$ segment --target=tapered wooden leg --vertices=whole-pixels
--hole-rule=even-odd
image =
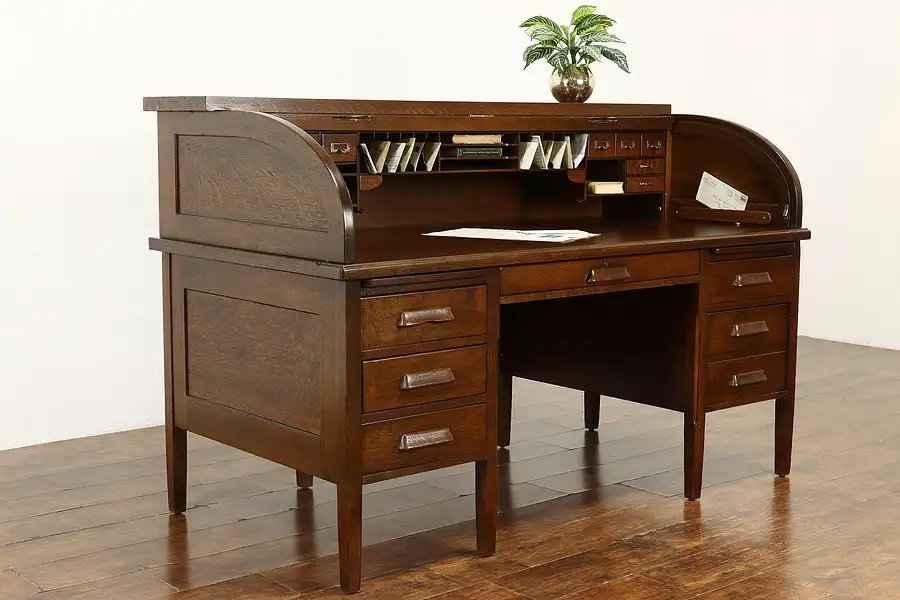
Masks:
[[[506,447],[510,445],[511,429],[512,397],[512,376],[500,372],[498,379],[498,427],[497,444],[501,447]]]
[[[684,495],[689,500],[696,500],[701,496],[705,427],[705,413],[700,410],[695,422],[689,414],[685,414],[684,427],[685,434],[684,447],[685,451],[684,474]]]
[[[165,432],[166,437],[167,475],[168,503],[170,512],[178,514],[183,513],[186,508],[187,482],[187,431],[176,427],[167,421]]]
[[[339,561],[341,588],[346,593],[354,593],[359,591],[361,578],[362,519],[362,482],[338,483],[337,511],[338,515]]]
[[[794,398],[792,394],[788,398],[776,400],[775,407],[775,462],[774,469],[776,474],[783,477],[789,475],[791,468],[794,413]]]
[[[490,459],[476,462],[475,466],[476,480],[476,511],[477,545],[478,552],[485,557],[495,554],[496,541],[499,482],[499,478],[496,454]]]
[[[584,394],[584,423],[585,429],[592,431],[597,430],[599,426],[601,402],[601,395],[585,391]]]
[[[313,476],[302,472],[298,470],[296,472],[296,482],[298,487],[305,489],[312,487],[313,483]]]

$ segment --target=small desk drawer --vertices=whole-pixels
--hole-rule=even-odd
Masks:
[[[362,427],[362,452],[363,474],[369,474],[458,457],[480,454],[486,456],[486,404],[479,404],[454,409],[367,424]]]
[[[483,334],[487,330],[485,285],[462,288],[367,298],[361,299],[361,344],[363,349],[372,349]]]
[[[624,134],[616,134],[615,156],[619,157],[637,157],[641,156],[641,134],[637,133],[626,133]]]
[[[642,145],[641,156],[649,157],[660,156],[664,156],[666,153],[666,133],[648,133],[642,135]]]
[[[367,361],[363,362],[363,412],[371,412],[427,403],[436,401],[484,394],[486,390],[486,346],[476,346]]]
[[[592,158],[596,158],[611,157],[615,156],[615,134],[591,134],[589,139],[588,156]]]
[[[665,190],[665,175],[658,176],[634,177],[627,177],[626,182],[626,192],[630,193],[651,192],[660,192]]]
[[[357,158],[357,139],[356,134],[322,134],[322,146],[335,163],[349,163],[356,162]]]
[[[704,396],[705,407],[714,409],[738,405],[748,400],[764,400],[786,389],[787,355],[785,351],[734,359],[707,363]]]
[[[638,175],[661,174],[665,173],[665,159],[649,158],[651,159],[631,159],[627,161],[627,175]]]
[[[746,355],[758,353],[767,350],[785,350],[788,337],[788,304],[757,308],[719,312],[708,315],[707,352],[711,355],[741,353]]]
[[[688,251],[634,256],[615,257],[607,259],[585,260],[507,267],[501,269],[501,295],[510,295],[544,291],[567,289],[695,275],[699,273],[699,252]]]
[[[777,257],[709,263],[708,272],[704,272],[704,280],[709,286],[709,302],[713,304],[792,295],[796,289],[798,276],[795,258],[791,256]]]

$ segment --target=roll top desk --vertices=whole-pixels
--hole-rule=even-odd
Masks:
[[[691,500],[701,497],[705,413],[760,401],[775,400],[774,472],[784,477],[790,470],[796,363],[800,241],[810,237],[802,225],[801,185],[787,158],[769,141],[740,125],[705,116],[673,114],[667,105],[424,102],[185,97],[144,99],[144,109],[158,113],[159,235],[149,241],[163,261],[166,435],[170,510],[186,509],[186,431],[194,432],[295,469],[299,485],[311,485],[313,475],[337,484],[341,587],[349,593],[360,589],[363,484],[473,461],[476,481],[477,549],[484,555],[494,554],[498,489],[497,447],[509,445],[513,376],[584,390],[586,429],[597,428],[601,394],[681,412],[684,416],[684,495]],[[601,235],[567,244],[423,236],[460,227],[587,230]],[[576,166],[520,169],[520,153],[533,135],[552,142],[587,135],[586,157]],[[431,167],[370,169],[372,150],[412,138],[435,150]],[[746,211],[710,209],[693,199],[705,171],[749,195]],[[460,150],[457,135],[492,135],[483,153]],[[594,193],[593,181],[621,183],[621,193]]]

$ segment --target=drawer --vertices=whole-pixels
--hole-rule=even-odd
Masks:
[[[626,192],[630,193],[651,192],[660,192],[665,191],[665,175],[658,176],[634,177],[627,177],[626,182]]]
[[[453,289],[366,298],[361,299],[361,344],[363,349],[381,348],[482,334],[486,332],[486,294],[485,285]]]
[[[688,251],[591,260],[571,261],[501,268],[501,295],[510,295],[544,291],[580,288],[587,286],[641,281],[695,275],[699,273],[699,252]]]
[[[625,134],[616,134],[616,141],[615,152],[617,157],[637,157],[641,156],[641,134],[637,133],[627,133]]]
[[[627,174],[632,175],[665,174],[665,159],[632,159],[627,161]]]
[[[590,137],[588,151],[588,156],[594,158],[612,157],[615,156],[615,134],[591,134]]]
[[[363,412],[371,412],[427,403],[442,400],[478,395],[486,392],[487,367],[486,362],[486,346],[477,346],[368,361],[363,362]]]
[[[760,353],[766,350],[785,350],[788,338],[789,306],[784,304],[759,308],[719,312],[708,315],[707,351],[710,355],[739,353],[747,355]]]
[[[363,473],[368,474],[428,463],[436,461],[475,455],[486,456],[486,404],[478,404],[470,406],[368,424],[362,426],[362,457]]]
[[[662,132],[663,133],[648,133],[642,135],[641,152],[641,156],[650,157],[664,156],[666,153],[666,133]]]
[[[709,286],[709,302],[714,304],[792,295],[796,291],[798,275],[795,258],[789,256],[709,263],[708,272],[703,272],[704,283]]]
[[[786,389],[787,352],[776,352],[767,354],[751,356],[737,359],[707,363],[704,399],[707,409],[737,405],[747,400],[761,400],[769,398]]]
[[[356,134],[322,134],[322,146],[335,163],[349,163],[356,162],[357,158],[357,138]]]

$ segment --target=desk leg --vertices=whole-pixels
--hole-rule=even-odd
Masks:
[[[304,489],[312,488],[313,484],[313,476],[309,475],[298,470],[296,472],[296,481],[297,487]]]
[[[601,395],[585,391],[584,394],[584,423],[585,429],[592,431],[597,430],[599,426],[601,405]]]
[[[684,414],[684,423],[685,439],[684,444],[685,452],[684,475],[684,495],[689,500],[696,500],[701,496],[705,429],[705,411],[700,410],[695,423],[690,414]]]
[[[475,465],[476,483],[476,512],[477,544],[478,552],[485,557],[495,554],[498,504],[499,475],[497,461],[496,450],[488,460],[476,461]]]
[[[168,504],[170,512],[178,514],[183,513],[186,508],[187,482],[187,431],[176,427],[167,419],[165,432],[166,436],[167,476]]]
[[[361,578],[362,518],[362,482],[338,483],[338,496],[337,500],[338,522],[339,561],[341,588],[346,593],[354,593],[359,591]]]
[[[794,395],[790,394],[788,398],[775,400],[775,462],[774,469],[777,475],[784,477],[790,474],[791,466],[794,413]]]
[[[500,371],[498,379],[498,424],[497,445],[504,448],[510,445],[511,429],[512,395],[512,376],[504,373]]]

